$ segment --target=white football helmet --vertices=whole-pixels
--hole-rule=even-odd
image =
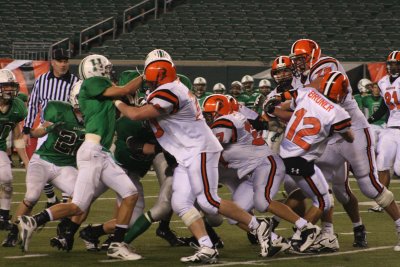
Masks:
[[[171,63],[174,66],[171,56],[164,50],[160,49],[156,49],[147,54],[147,55],[145,59],[144,69],[146,69],[149,64],[156,61],[167,61]]]
[[[358,89],[360,93],[367,93],[371,91],[372,87],[372,82],[368,79],[365,78],[361,79],[358,83]]]
[[[73,108],[75,109],[79,109],[79,103],[78,99],[81,86],[83,82],[82,80],[79,80],[72,86],[70,94],[69,101]]]
[[[241,81],[242,85],[244,83],[250,82],[253,83],[254,81],[253,77],[249,75],[246,75],[242,77]]]
[[[259,88],[262,87],[271,87],[271,83],[270,81],[266,79],[261,79],[263,80],[260,80],[259,84]]]
[[[193,85],[206,85],[207,83],[206,79],[202,77],[199,77],[195,78],[195,79],[193,83]]]
[[[226,89],[224,85],[222,83],[218,83],[214,85],[213,90],[214,94],[225,94]]]
[[[80,62],[79,67],[79,75],[82,80],[84,80],[93,77],[105,77],[110,78],[110,76],[112,68],[112,63],[104,56],[96,54],[92,55],[90,55],[86,57]]]
[[[0,97],[7,100],[12,99],[16,97],[19,91],[19,85],[13,72],[7,69],[1,69],[0,72]]]
[[[207,82],[205,78],[201,77],[196,77],[193,83],[193,90],[194,94],[198,97],[202,97],[205,92],[206,92],[207,88]]]

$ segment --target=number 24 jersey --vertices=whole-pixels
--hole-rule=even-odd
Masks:
[[[322,154],[326,147],[329,138],[334,132],[343,133],[347,131],[351,126],[351,121],[350,116],[343,108],[329,100],[313,88],[307,87],[297,89],[298,94],[297,97],[292,99],[292,104],[293,114],[287,125],[284,138],[281,144],[280,151],[281,158],[297,157],[301,157],[309,161],[315,160]]]

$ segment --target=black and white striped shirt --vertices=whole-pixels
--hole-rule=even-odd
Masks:
[[[43,123],[43,112],[49,101],[69,101],[69,98],[72,85],[80,79],[78,77],[68,72],[68,73],[61,77],[55,77],[52,71],[48,71],[50,72],[45,73],[38,77],[31,92],[28,105],[28,114],[26,118],[24,127],[32,128],[34,123],[35,118],[38,112],[39,106],[41,107],[40,119]]]

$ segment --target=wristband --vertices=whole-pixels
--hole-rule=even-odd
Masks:
[[[31,128],[29,127],[23,127],[22,133],[27,135],[31,134],[30,133]]]
[[[114,104],[118,109],[118,106],[122,103],[124,103],[120,100],[115,100]]]

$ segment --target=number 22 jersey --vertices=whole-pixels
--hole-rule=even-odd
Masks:
[[[309,87],[297,89],[298,96],[292,99],[291,105],[294,110],[293,114],[287,125],[284,138],[281,144],[280,151],[281,158],[297,157],[301,157],[309,161],[314,160],[321,156],[327,145],[328,139],[334,132],[343,133],[347,131],[351,125],[351,121],[350,116],[343,108],[329,100],[313,88]]]

